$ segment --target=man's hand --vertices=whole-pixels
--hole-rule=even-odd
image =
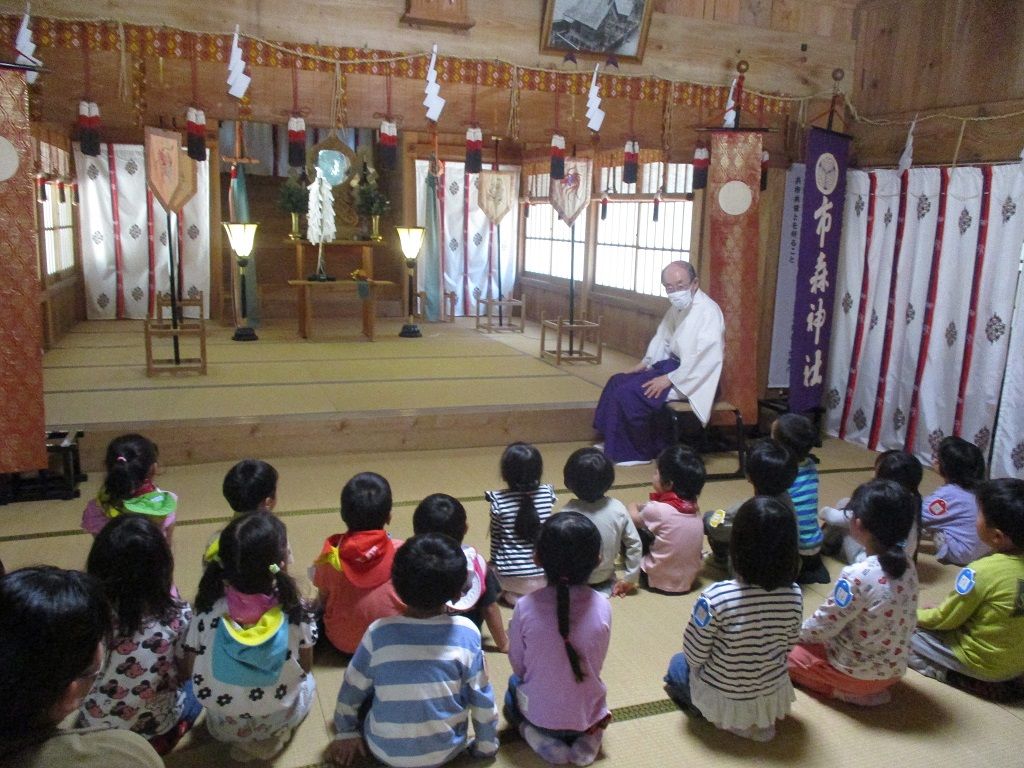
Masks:
[[[668,374],[656,377],[644,383],[642,388],[645,396],[649,398],[657,398],[667,389],[672,385]]]
[[[332,741],[328,748],[327,753],[328,760],[338,765],[345,766],[351,765],[357,756],[366,756],[366,750],[362,738],[350,738]]]

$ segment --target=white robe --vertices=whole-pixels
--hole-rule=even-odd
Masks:
[[[668,309],[648,347],[642,362],[649,366],[673,356],[679,357],[681,365],[668,375],[673,387],[669,400],[688,399],[695,414],[705,427],[710,417],[721,373],[724,351],[724,319],[719,306],[706,294],[698,289],[689,308],[682,310],[672,307]]]

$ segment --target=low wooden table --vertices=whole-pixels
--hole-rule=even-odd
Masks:
[[[347,280],[323,281],[297,280],[288,280],[289,285],[297,288],[300,295],[298,322],[299,336],[308,339],[312,328],[313,312],[311,290],[338,290],[352,292],[357,292],[358,286],[357,281]],[[362,302],[362,332],[371,341],[375,340],[376,292],[379,287],[394,285],[393,281],[367,280],[368,294],[364,297],[360,297]]]

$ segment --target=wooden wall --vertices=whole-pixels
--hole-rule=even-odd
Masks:
[[[1019,154],[1024,136],[1024,116],[1001,120],[963,123],[963,119],[1024,111],[1024,4],[1018,0],[865,0],[859,8],[855,31],[857,42],[852,98],[863,116],[896,124],[875,126],[865,122],[855,124],[857,162],[863,167],[894,164],[904,145],[908,121],[920,115],[915,134],[914,161],[916,165],[959,163],[1014,160]],[[942,112],[954,119],[932,117]]]

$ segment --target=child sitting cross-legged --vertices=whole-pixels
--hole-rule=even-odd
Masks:
[[[1024,480],[1003,478],[982,483],[977,490],[978,509],[977,530],[980,541],[993,552],[974,561],[958,573],[954,590],[938,608],[917,610],[918,629],[912,637],[910,667],[926,675],[992,700],[1007,700],[1024,696],[1024,538]]]
[[[442,765],[468,749],[473,756],[488,757],[496,753],[498,716],[484,662],[478,629],[466,617],[448,614],[445,603],[460,599],[466,576],[466,557],[456,541],[442,534],[414,535],[396,552],[392,572],[393,585],[406,606],[403,615],[379,619],[370,625],[347,669],[339,692],[334,719],[337,735],[327,750],[330,761],[347,766],[368,747],[373,756],[387,765],[413,768]],[[472,718],[475,739],[469,739],[468,722]]]
[[[683,593],[690,590],[702,564],[703,529],[697,501],[706,479],[705,467],[700,457],[690,448],[676,444],[663,450],[657,459],[650,500],[645,505],[631,504],[628,510],[644,546],[642,566],[643,574],[647,587],[669,593]]]
[[[639,580],[642,551],[641,542],[634,524],[625,506],[618,500],[605,495],[615,480],[614,466],[601,450],[591,447],[579,449],[569,456],[564,469],[564,481],[567,488],[575,494],[576,498],[568,502],[561,511],[574,511],[586,515],[597,527],[602,539],[601,561],[588,578],[589,585],[603,594],[611,596],[623,596],[634,591]],[[616,579],[615,561],[620,552],[624,555],[625,570],[621,579]]]
[[[940,441],[935,457],[935,468],[946,482],[923,500],[921,516],[922,536],[933,539],[936,548],[935,555],[940,563],[964,566],[992,551],[980,538],[976,523],[978,511],[975,489],[985,478],[985,462],[981,449],[961,437],[947,436]]]
[[[796,684],[834,699],[864,706],[884,704],[890,700],[889,690],[905,673],[911,636],[915,625],[918,589],[917,575],[906,551],[906,541],[917,513],[918,505],[907,490],[892,480],[874,480],[857,487],[849,504],[851,536],[864,546],[867,554],[865,559],[842,570],[830,597],[802,626],[799,644],[790,653],[788,662],[791,678]]]
[[[447,494],[437,493],[424,498],[417,507],[413,515],[413,529],[415,534],[437,533],[447,535],[461,544],[466,559],[467,573],[462,592],[458,600],[449,602],[446,607],[449,613],[467,616],[479,629],[485,620],[494,644],[500,652],[508,653],[508,639],[498,601],[502,589],[493,570],[489,569],[485,560],[473,547],[462,543],[468,528],[466,510],[459,500]]]
[[[392,504],[391,488],[385,478],[373,472],[355,474],[341,491],[341,516],[347,527],[346,533],[332,535],[325,540],[320,554],[314,563],[313,579],[323,611],[323,626],[327,639],[334,648],[346,655],[353,654],[367,627],[376,619],[400,614],[404,607],[391,584],[391,566],[399,543],[392,540],[384,527],[390,523]]]

